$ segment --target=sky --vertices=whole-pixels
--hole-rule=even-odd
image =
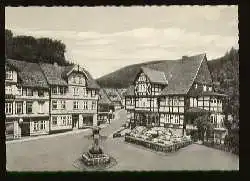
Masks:
[[[232,47],[239,48],[238,41],[238,6],[152,6],[112,7],[31,7],[6,7],[5,12],[5,28],[11,30],[16,35],[30,35],[36,37],[48,37],[60,40],[66,45],[66,59],[81,65],[89,71],[95,79],[123,67],[132,64],[156,60],[173,60],[178,59],[185,55],[189,56],[201,53],[206,53],[208,60],[222,56]]]

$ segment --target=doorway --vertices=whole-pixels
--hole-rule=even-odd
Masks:
[[[30,122],[25,122],[25,120],[24,120],[20,127],[21,127],[21,134],[22,138],[24,136],[30,136]]]
[[[79,114],[73,114],[72,117],[72,125],[73,129],[76,128],[78,128],[79,124],[78,126],[79,122]]]

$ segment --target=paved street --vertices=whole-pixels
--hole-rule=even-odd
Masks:
[[[113,139],[111,136],[113,132],[119,128],[124,122],[126,116],[124,110],[116,112],[116,119],[107,127],[101,130],[101,135],[108,136],[108,139],[102,144],[105,152],[117,159],[118,163],[115,167],[109,169],[112,170],[189,170],[215,170],[219,169],[222,170],[232,170],[239,169],[239,157],[234,155],[200,145],[193,144],[174,153],[164,156],[149,150],[146,150],[138,146],[137,146],[123,142],[124,138],[117,138]],[[90,130],[79,132],[74,133],[76,134],[69,134],[53,137],[14,143],[6,143],[7,159],[7,170],[12,171],[69,171],[78,170],[73,165],[74,161],[79,158],[82,152],[87,150],[90,145],[91,141],[85,136],[91,134]]]

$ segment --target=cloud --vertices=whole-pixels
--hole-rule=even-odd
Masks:
[[[55,31],[32,29],[28,29],[18,28],[12,29],[15,34],[30,35],[37,37],[49,37],[62,40],[66,44],[67,50],[67,56],[86,67],[87,67],[94,77],[98,77],[108,73],[114,70],[133,63],[138,63],[144,61],[168,59],[177,59],[184,55],[188,55],[205,52],[209,58],[214,58],[222,55],[232,46],[237,46],[238,42],[238,36],[226,36],[215,34],[208,34],[204,35],[197,32],[192,32],[176,27],[171,27],[162,29],[152,28],[139,28],[126,31],[111,33],[89,32],[63,31]]]

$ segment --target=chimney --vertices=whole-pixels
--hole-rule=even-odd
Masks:
[[[187,59],[188,61],[188,56],[182,56],[182,62],[186,61]]]
[[[56,67],[58,67],[57,61],[56,63],[55,61],[53,65]]]

